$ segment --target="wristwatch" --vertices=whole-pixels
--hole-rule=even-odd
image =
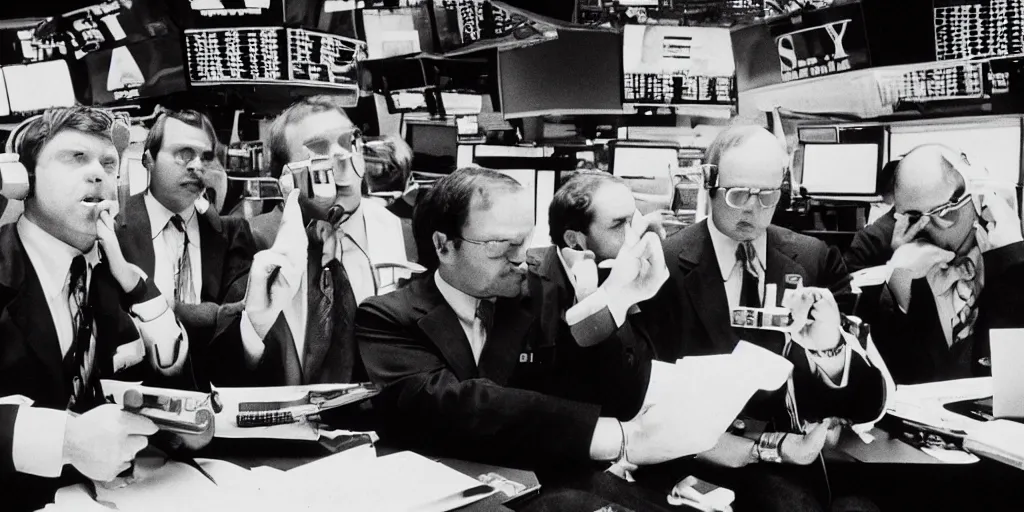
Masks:
[[[783,462],[779,447],[787,434],[783,432],[765,432],[760,435],[756,444],[756,454],[759,461],[772,463],[779,463]]]
[[[842,354],[847,344],[844,336],[840,336],[839,343],[834,348],[822,350],[806,349],[808,353],[812,356],[820,358],[833,358]]]

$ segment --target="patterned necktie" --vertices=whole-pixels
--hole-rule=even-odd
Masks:
[[[102,394],[98,388],[99,382],[93,374],[96,352],[96,343],[93,334],[93,318],[87,295],[87,269],[84,256],[80,255],[72,260],[70,271],[68,288],[69,292],[68,300],[71,314],[74,339],[69,356],[73,355],[73,370],[71,382],[72,389],[68,404],[68,409],[80,413],[87,410],[97,403]]]
[[[758,275],[756,264],[756,252],[751,242],[741,242],[738,246],[736,252],[736,261],[742,265],[743,270],[742,283],[739,307],[761,308],[761,304]]]
[[[174,297],[176,302],[188,304],[196,303],[190,258],[189,243],[189,237],[183,220],[181,216],[176,214],[170,220],[172,224],[181,234],[183,238],[182,251],[175,274],[175,290]]]
[[[961,278],[952,287],[954,309],[956,310],[956,316],[953,320],[952,333],[952,341],[954,345],[972,336],[974,324],[978,315],[978,310],[976,306],[977,284],[977,278],[976,266],[973,260],[967,256],[950,266],[959,268]]]
[[[495,306],[493,301],[480,299],[476,311],[476,316],[480,321],[483,332],[485,336],[489,335],[491,328],[493,327]]]

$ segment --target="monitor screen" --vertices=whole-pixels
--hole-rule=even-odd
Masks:
[[[187,4],[179,8],[179,14],[183,20],[187,20],[186,26],[196,28],[226,28],[242,26],[282,26],[285,21],[285,0],[187,0],[174,0],[180,4]]]
[[[9,116],[11,112],[9,103],[7,99],[8,95],[5,81],[2,73],[0,73],[0,117],[4,117]]]
[[[287,78],[286,67],[287,49],[281,40],[282,30],[271,27],[250,27],[246,28],[202,29],[184,31],[186,60],[190,85],[198,86],[230,84],[280,83]]]
[[[288,78],[290,84],[298,84],[332,88],[342,90],[346,96],[351,96],[350,107],[358,103],[359,89],[359,75],[358,62],[365,58],[366,46],[364,42],[336,35],[315,32],[299,29],[286,29],[287,34]]]
[[[498,67],[501,110],[506,118],[534,117],[551,114],[608,114],[621,113],[623,100],[619,84],[621,79],[620,58],[622,50],[621,35],[613,32],[594,30],[559,30],[558,39],[527,47],[498,52]]]
[[[1013,119],[995,123],[964,123],[944,125],[892,127],[889,146],[889,160],[899,158],[918,146],[930,143],[944,144],[965,153],[974,166],[986,169],[991,179],[1014,184],[1021,182],[1021,128],[1018,119]]]
[[[72,58],[78,59],[89,53],[113,48],[128,43],[138,42],[149,38],[166,36],[177,32],[177,28],[170,22],[167,4],[163,2],[126,2],[115,0],[108,0],[91,6],[68,12],[55,21],[59,38],[66,44]]]
[[[76,103],[74,90],[67,62],[62,60],[22,65],[6,66],[2,69],[7,88],[7,95],[12,113],[30,113],[58,106],[72,106]]]
[[[161,96],[182,91],[187,88],[180,38],[159,38],[87,55],[84,60],[88,71],[91,91],[91,104],[96,105],[103,105],[125,100]]]
[[[683,27],[648,25],[627,25],[623,33],[623,91],[625,103],[641,105],[704,104],[731,104],[735,102],[734,86],[735,66],[729,29],[710,27]]]
[[[415,153],[433,156],[446,156],[455,157],[457,153],[457,142],[458,138],[457,127],[438,124],[430,124],[408,123],[406,129],[406,139]]]
[[[640,146],[616,145],[611,159],[611,172],[616,176],[623,179],[632,192],[637,203],[637,207],[644,215],[660,209],[667,209],[671,206],[674,195],[674,187],[673,174],[679,169],[679,148],[668,146]]]
[[[877,175],[879,170],[880,148],[878,144],[805,144],[803,155],[802,185],[810,195],[875,195],[877,191]]]

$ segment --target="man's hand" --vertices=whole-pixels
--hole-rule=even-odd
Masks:
[[[983,227],[977,223],[975,233],[979,247],[982,252],[998,249],[1014,243],[1022,241],[1021,221],[1017,214],[1006,200],[992,192],[988,192],[981,196],[982,207],[980,216],[987,224]]]
[[[921,230],[925,228],[930,222],[930,216],[923,216],[916,222],[912,225],[909,224],[909,216],[902,214],[895,214],[896,221],[890,244],[893,251],[908,243],[912,242]]]
[[[120,406],[109,404],[98,407],[82,415],[68,418],[63,451],[65,464],[70,464],[85,476],[93,480],[104,482],[111,481],[119,474],[129,468],[137,453],[148,445],[148,437],[158,431],[157,427],[151,420],[122,410]]]
[[[895,251],[889,262],[894,271],[904,274],[912,280],[925,277],[931,269],[938,265],[951,262],[955,256],[953,252],[942,249],[934,245],[921,241],[913,241],[903,245]]]
[[[567,247],[558,249],[562,257],[572,274],[575,282],[574,289],[577,301],[581,301],[598,289],[598,268],[595,254],[590,250],[581,251]]]
[[[832,294],[828,289],[811,287],[804,287],[786,293],[783,299],[783,307],[789,308],[794,319],[792,337],[794,341],[807,349],[819,351],[833,349],[837,346],[840,334],[840,315],[838,306]]]
[[[808,465],[815,461],[830,438],[835,438],[835,434],[841,427],[841,423],[833,418],[829,418],[820,423],[813,425],[809,433],[804,435],[789,433],[779,446],[779,453],[784,463],[802,465]]]
[[[96,207],[99,211],[96,225],[99,242],[103,249],[105,257],[112,274],[122,288],[125,293],[131,292],[139,283],[140,279],[144,279],[142,271],[127,261],[123,254],[116,236],[114,219],[117,213],[118,205],[116,200],[108,200],[100,202]]]
[[[287,198],[278,234],[273,247],[256,254],[251,265],[245,302],[245,311],[257,334],[261,337],[265,337],[281,312],[298,291],[305,276],[307,260],[308,241],[298,203],[299,191],[293,190]]]
[[[670,275],[665,263],[660,236],[654,232],[646,232],[636,245],[623,248],[616,259],[612,263],[612,271],[602,286],[614,297],[618,297],[626,303],[635,304],[653,298]]]
[[[635,418],[622,424],[626,439],[626,453],[628,462],[641,466],[660,463],[699,453],[707,452],[717,445],[721,433],[716,433],[706,439],[695,439],[691,436],[684,434],[686,425],[692,424],[692,419],[680,404],[666,404],[656,403],[645,406]]]

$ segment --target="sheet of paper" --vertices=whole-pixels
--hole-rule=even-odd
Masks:
[[[479,486],[480,482],[451,468],[411,452],[401,452],[378,458],[372,457],[374,451],[353,449],[288,471],[280,483],[281,491],[293,496],[301,496],[300,503],[311,510],[325,510],[336,508],[338,503],[345,503],[345,510],[371,510],[385,512],[441,512],[456,509],[485,498],[493,492],[466,498],[460,496],[463,491]]]
[[[886,265],[866,268],[856,272],[851,275],[851,286],[855,288],[861,288],[871,286],[875,286],[883,284],[888,281],[892,273],[892,268]]]
[[[980,422],[945,409],[944,404],[956,401],[982,398],[992,395],[992,380],[990,377],[963,379],[915,385],[898,385],[895,395],[888,403],[887,412],[894,416],[945,429],[969,431],[978,426]]]
[[[215,437],[226,438],[271,439],[307,440],[314,441],[318,439],[320,434],[316,425],[304,422],[264,427],[241,428],[237,426],[237,416],[240,402],[288,401],[301,399],[310,391],[324,392],[355,387],[355,384],[319,384],[317,385],[295,386],[236,388],[225,387],[216,389],[223,405],[222,412],[216,415],[216,427]]]
[[[792,364],[785,358],[746,342],[741,342],[731,354],[686,357],[673,364],[659,364],[652,367],[652,373],[645,404],[669,404],[664,413],[685,415],[686,421],[677,421],[688,430],[679,433],[680,438],[689,441],[688,454],[694,454],[710,449],[735,419],[756,391],[777,389],[785,383],[792,369]]]

